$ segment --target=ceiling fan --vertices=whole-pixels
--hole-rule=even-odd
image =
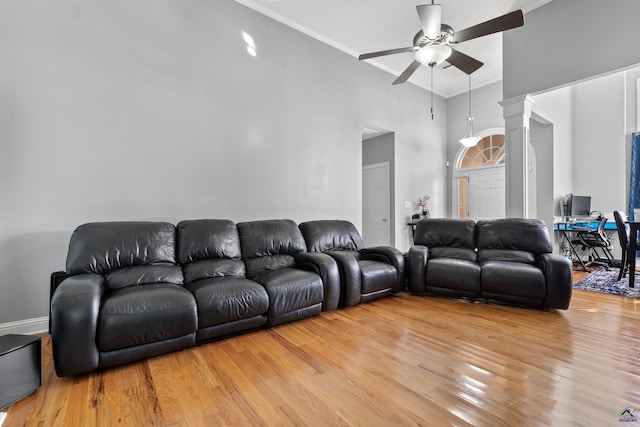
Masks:
[[[413,40],[413,46],[368,53],[360,55],[358,59],[362,60],[405,52],[415,52],[415,59],[393,83],[394,85],[406,82],[415,71],[422,65],[433,67],[445,61],[469,75],[484,65],[481,61],[475,59],[453,48],[452,46],[465,41],[504,31],[525,25],[522,11],[518,10],[484,22],[460,31],[454,32],[453,28],[441,22],[441,5],[435,4],[433,0],[430,5],[420,5],[416,6],[422,29],[416,34]]]

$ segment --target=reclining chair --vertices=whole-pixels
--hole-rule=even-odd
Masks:
[[[361,237],[355,226],[348,221],[336,220],[321,220],[301,223],[299,227],[307,246],[308,252],[320,252],[328,254],[336,260],[340,274],[340,285],[341,291],[340,306],[350,306],[380,298],[402,291],[405,283],[404,262],[402,253],[394,248],[381,246],[379,247],[365,248]]]

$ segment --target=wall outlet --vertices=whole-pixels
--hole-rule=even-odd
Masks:
[[[412,207],[412,202],[410,201],[405,201],[404,204],[404,208],[412,208],[413,206]]]

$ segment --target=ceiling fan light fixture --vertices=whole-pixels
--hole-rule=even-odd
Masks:
[[[423,65],[428,66],[435,66],[440,64],[446,60],[452,53],[452,49],[448,45],[438,44],[433,44],[420,48],[415,54],[415,59]]]

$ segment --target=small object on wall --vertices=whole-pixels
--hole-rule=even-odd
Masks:
[[[3,409],[34,392],[41,386],[41,337],[25,335],[8,334],[0,337],[0,409]]]

